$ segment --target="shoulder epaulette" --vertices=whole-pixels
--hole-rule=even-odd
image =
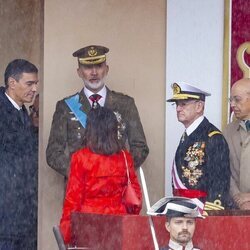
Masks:
[[[122,95],[126,95],[124,93],[115,91],[113,90],[111,90],[112,93]]]
[[[214,135],[219,134],[223,134],[219,131],[213,131],[209,133],[208,136],[211,137]]]
[[[213,202],[207,202],[206,200],[204,210],[224,210],[225,208],[221,205],[221,201],[220,200],[216,200]]]
[[[116,92],[118,91],[111,90],[112,93],[116,95],[119,95],[119,97],[125,97],[132,98],[132,97],[128,95],[121,92]]]

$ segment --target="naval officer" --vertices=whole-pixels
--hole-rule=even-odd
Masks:
[[[198,196],[197,203],[201,211],[206,210],[223,210],[227,205],[229,198],[230,170],[229,159],[229,151],[227,143],[220,130],[210,123],[204,115],[205,102],[205,98],[211,94],[189,84],[181,82],[172,84],[173,95],[167,102],[173,102],[176,106],[176,110],[178,121],[184,125],[185,131],[181,139],[175,154],[172,172],[173,190],[174,195],[193,198]],[[203,205],[206,198],[205,208]]]

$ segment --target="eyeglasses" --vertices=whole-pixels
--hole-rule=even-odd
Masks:
[[[173,103],[172,102],[172,106],[178,108],[176,107],[184,108],[189,105],[192,104],[199,102],[201,100],[195,100],[191,101],[177,101]]]
[[[38,118],[39,114],[39,108],[37,111],[34,106],[35,105],[32,105],[30,106],[29,107],[30,114],[34,115],[33,114],[37,116]]]
[[[233,96],[228,99],[228,100],[230,104],[234,103],[237,104],[241,103],[244,99],[248,99],[248,97],[245,98],[241,96]]]

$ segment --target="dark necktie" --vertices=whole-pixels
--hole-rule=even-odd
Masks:
[[[250,131],[250,120],[246,120],[248,121],[245,121],[245,123],[247,131]]]
[[[182,135],[181,139],[181,143],[183,143],[187,137],[187,135],[186,130]]]
[[[19,111],[19,113],[22,123],[25,124],[25,113],[23,109],[21,108]]]
[[[102,96],[98,94],[94,94],[89,97],[89,98],[92,102],[92,108],[96,108],[99,104],[98,102],[102,97]]]

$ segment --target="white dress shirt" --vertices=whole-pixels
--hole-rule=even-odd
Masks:
[[[201,116],[195,120],[188,128],[185,129],[187,130],[185,130],[188,136],[194,131],[195,131],[195,130],[200,124],[204,119],[204,116]]]
[[[6,96],[13,105],[17,110],[21,110],[22,106],[21,108],[9,95],[5,92],[5,94]]]
[[[94,93],[85,87],[84,88],[84,93],[86,96],[91,106],[92,106],[92,102],[89,98],[91,95],[96,94],[100,95],[102,98],[98,101],[99,105],[103,107],[105,103],[107,93],[107,89],[105,85],[104,85],[102,89],[99,92],[95,93]]]

